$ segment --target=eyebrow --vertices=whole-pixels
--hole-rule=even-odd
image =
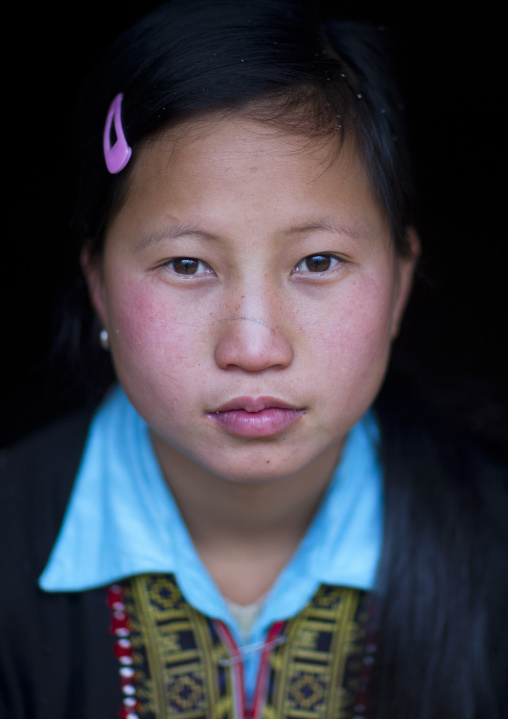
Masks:
[[[289,235],[302,234],[314,231],[325,231],[337,234],[342,234],[356,240],[361,239],[365,239],[367,235],[366,231],[360,228],[340,223],[337,223],[327,218],[307,224],[292,227],[283,234]]]
[[[162,230],[152,232],[140,238],[136,244],[136,251],[141,251],[149,247],[156,245],[165,240],[170,240],[188,237],[197,237],[208,241],[219,240],[221,236],[208,232],[204,231],[194,226],[175,222]],[[327,218],[321,220],[291,227],[282,233],[286,237],[305,234],[309,232],[322,231],[345,235],[355,240],[366,239],[367,233],[363,230],[356,227],[334,222]]]
[[[179,238],[183,238],[187,236],[199,237],[206,240],[216,240],[220,238],[216,235],[204,231],[190,225],[186,225],[176,222],[170,224],[162,230],[149,233],[139,238],[136,244],[136,251],[141,251],[149,247],[156,245],[165,240],[170,240]]]

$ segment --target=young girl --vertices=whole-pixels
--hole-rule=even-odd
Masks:
[[[6,537],[1,607],[0,716],[20,718],[298,718],[475,719],[508,716],[506,473],[503,465],[457,436],[452,427],[436,425],[423,407],[407,399],[405,386],[387,384],[378,398],[409,292],[420,244],[412,224],[411,186],[397,95],[385,66],[376,31],[321,16],[306,3],[281,0],[234,1],[173,0],[152,13],[120,39],[90,82],[79,110],[83,175],[74,226],[84,275],[97,320],[82,310],[82,328],[94,327],[94,344],[113,363],[117,380],[93,415],[80,411],[4,452],[0,525]],[[77,282],[74,297],[77,307],[85,289]]]

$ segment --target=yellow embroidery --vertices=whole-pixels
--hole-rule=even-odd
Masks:
[[[230,657],[212,622],[185,602],[172,575],[141,575],[124,582],[123,589],[126,610],[131,620],[131,637],[139,706],[137,712],[141,719],[244,719],[234,714],[240,688],[235,682],[235,668],[221,664],[221,660]],[[370,616],[363,607],[366,597],[364,592],[348,588],[322,586],[306,608],[287,623],[284,632],[287,641],[277,646],[271,654],[266,695],[262,711],[262,719],[351,719],[357,715],[354,705],[359,686],[367,637],[365,626]]]

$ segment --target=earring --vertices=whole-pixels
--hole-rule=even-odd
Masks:
[[[110,349],[109,338],[107,330],[103,329],[100,332],[99,337],[101,346],[105,351],[109,351]]]

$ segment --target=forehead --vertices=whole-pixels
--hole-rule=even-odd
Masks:
[[[342,220],[363,226],[386,221],[369,182],[367,170],[351,138],[340,144],[340,139],[329,135],[325,137],[310,137],[244,117],[216,117],[212,116],[179,125],[156,139],[148,141],[138,149],[119,215],[137,215],[137,221],[151,222],[165,212],[183,216],[186,221],[198,219],[212,224],[239,221],[246,225],[262,220],[271,220],[283,227],[323,214],[338,214]]]

